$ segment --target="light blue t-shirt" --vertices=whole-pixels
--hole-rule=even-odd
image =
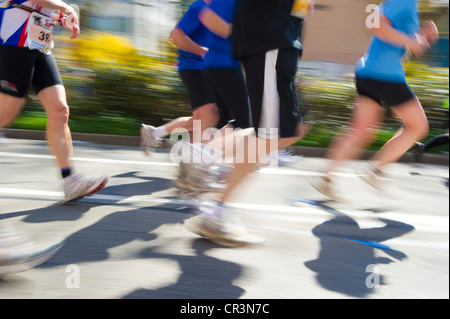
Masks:
[[[209,51],[205,58],[205,68],[216,69],[236,69],[240,67],[240,62],[232,56],[232,36],[225,39],[211,32],[208,43]],[[216,14],[229,23],[232,23],[234,19],[237,0],[214,0],[209,4],[209,8],[215,12]]]
[[[400,83],[406,82],[405,73],[402,62],[406,51],[404,47],[399,47],[383,41],[374,36],[368,51],[358,62],[356,66],[356,76],[360,78],[366,78],[389,82]],[[420,30],[420,24],[418,10],[418,0],[385,0],[380,6],[380,12],[391,21],[393,28],[410,36],[412,36]]]
[[[191,4],[191,5],[185,14],[180,20],[177,25],[191,40],[201,46],[207,47],[210,34],[210,31],[203,25],[199,19],[199,13],[206,5],[202,0],[198,0]],[[178,50],[179,54],[179,59],[178,70],[181,71],[192,69],[199,70],[204,70],[204,62],[203,57],[183,50]]]

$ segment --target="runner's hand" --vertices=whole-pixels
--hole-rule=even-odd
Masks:
[[[73,39],[77,38],[80,33],[79,23],[79,19],[77,14],[75,10],[70,6],[67,6],[66,11],[61,18],[61,15],[60,17],[61,21],[61,25],[65,28],[70,32],[72,33],[72,35],[71,39]]]
[[[410,42],[407,46],[407,48],[410,52],[416,56],[421,56],[430,46],[426,38],[420,34],[416,34],[416,37],[410,41]]]
[[[427,21],[422,27],[420,31],[420,35],[424,37],[427,41],[430,46],[435,44],[438,41],[439,37],[439,33],[437,28],[434,22],[432,21]]]

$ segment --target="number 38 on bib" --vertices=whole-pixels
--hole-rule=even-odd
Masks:
[[[47,52],[53,48],[53,38],[52,34],[53,28],[53,22],[52,18],[48,17],[37,12],[33,12],[30,16],[27,29],[28,33],[27,44],[30,49],[36,49],[42,52]]]

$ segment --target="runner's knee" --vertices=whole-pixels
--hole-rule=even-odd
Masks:
[[[58,105],[52,108],[48,109],[47,110],[48,120],[54,124],[66,125],[68,122],[70,112],[69,109],[68,105],[64,103],[59,103]]]
[[[203,125],[210,127],[215,127],[217,124],[219,120],[220,116],[217,107],[213,104],[208,104],[196,109],[193,113],[193,120],[201,120]]]

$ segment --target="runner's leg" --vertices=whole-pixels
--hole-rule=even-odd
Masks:
[[[0,92],[0,128],[9,127],[19,115],[23,107],[25,102],[25,98],[16,97]]]
[[[71,166],[70,160],[73,150],[71,134],[68,124],[69,112],[69,108],[67,104],[65,89],[63,85],[56,85],[54,86],[48,87],[40,91],[37,96],[47,113],[48,117],[47,127],[46,129],[48,142],[51,149],[56,158],[60,168],[67,168]]]
[[[375,154],[371,160],[376,168],[382,170],[383,167],[398,160],[415,142],[422,139],[427,135],[429,130],[428,121],[420,102],[416,96],[414,98],[398,106],[392,107],[392,109],[396,116],[403,122],[404,126]]]
[[[329,159],[328,164],[323,171],[324,173],[328,173],[337,168],[343,161],[358,158],[368,145],[372,143],[384,115],[384,109],[377,103],[373,100],[365,96],[361,96],[357,100],[349,125],[337,138],[332,141],[327,157]]]

